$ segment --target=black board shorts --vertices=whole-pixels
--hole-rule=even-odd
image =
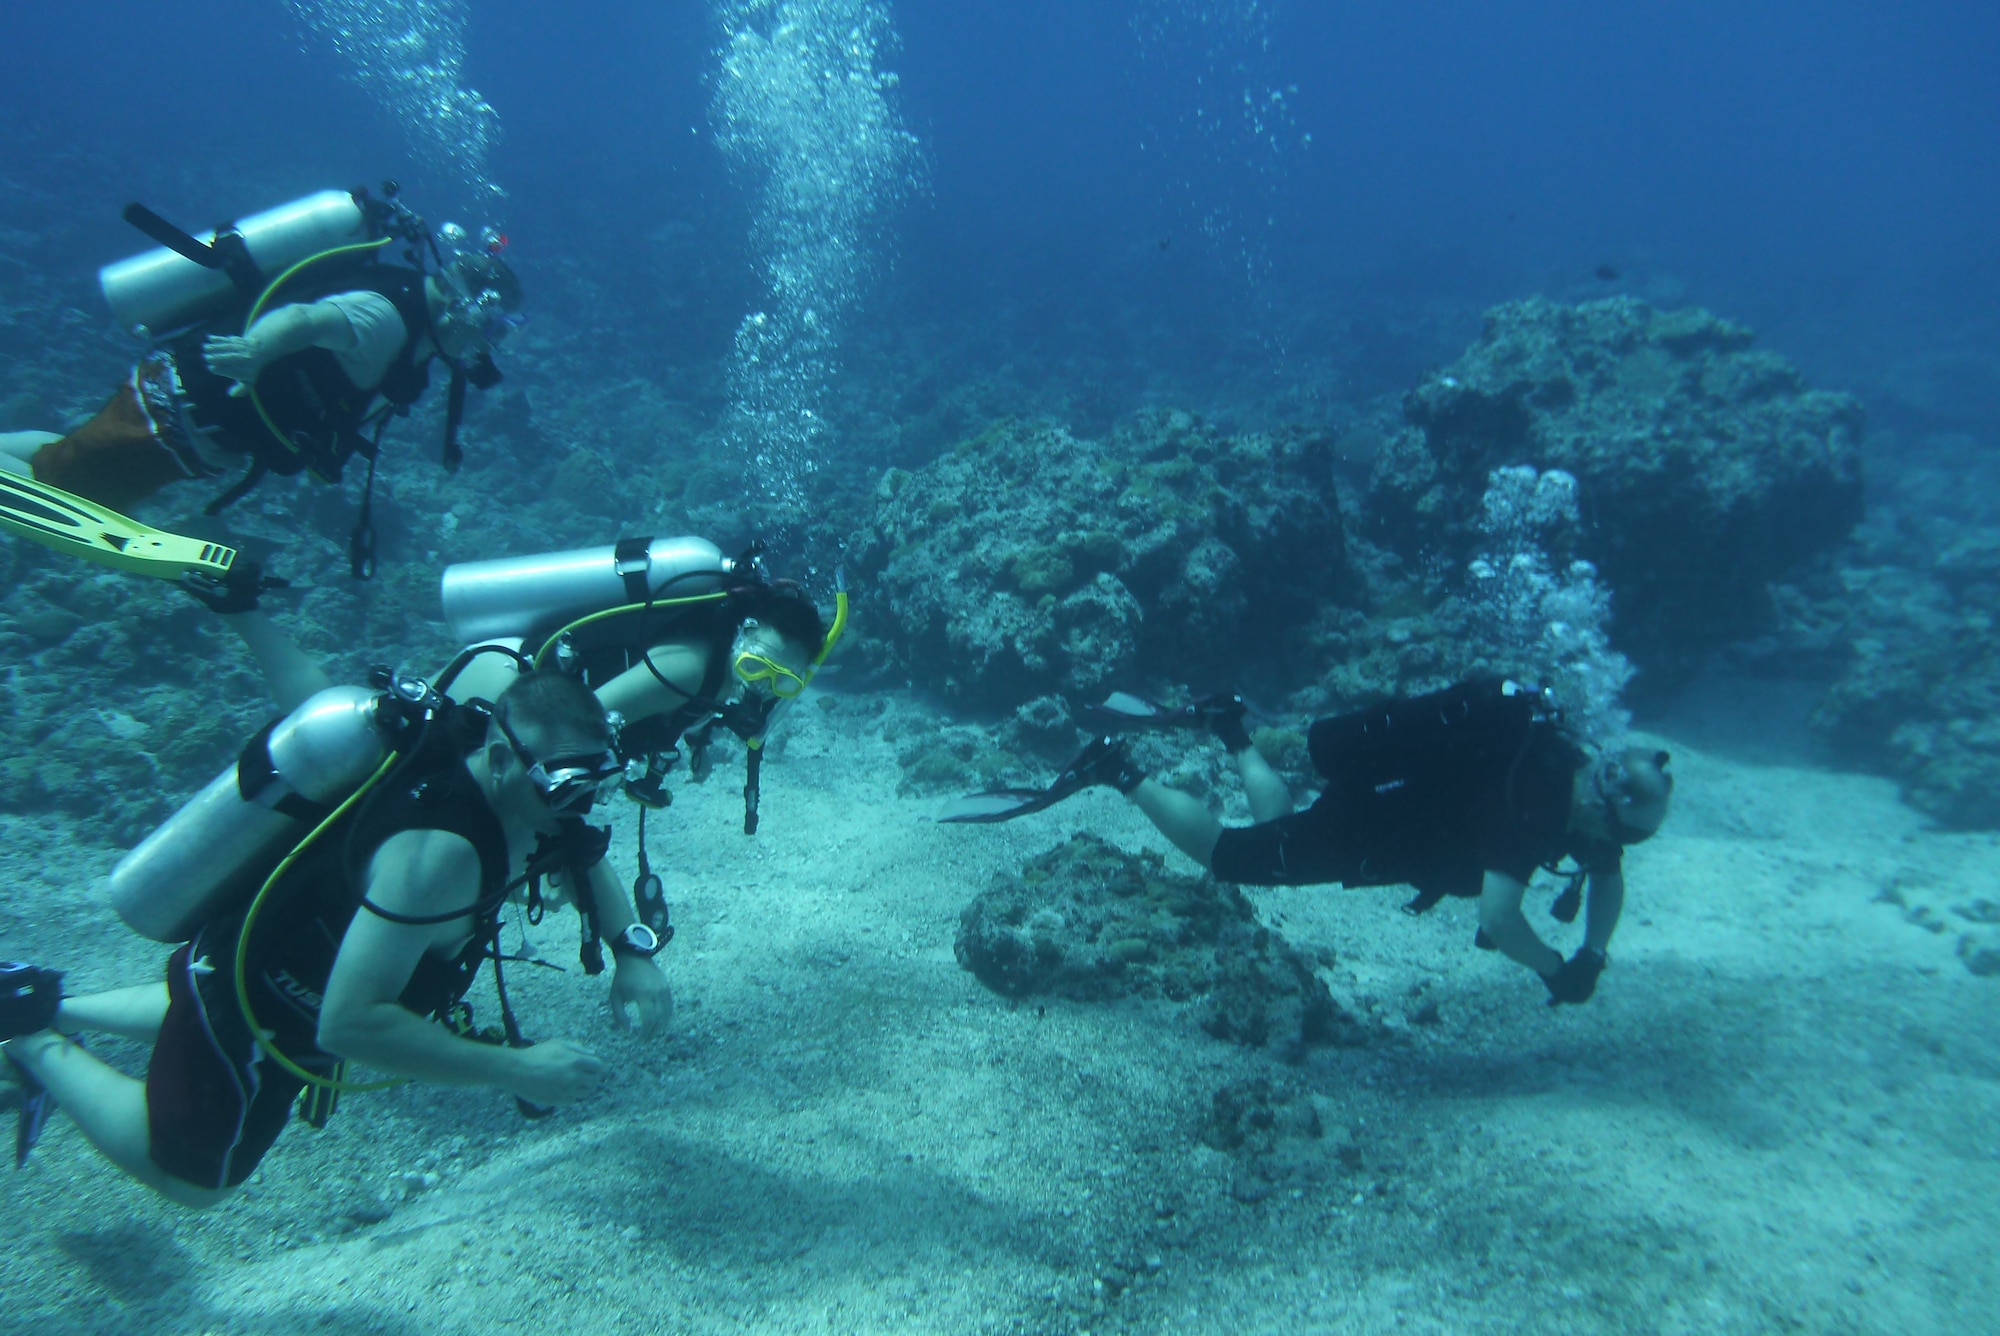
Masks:
[[[238,1005],[233,980],[235,932],[205,929],[171,955],[166,972],[170,1004],[157,1038],[146,1078],[151,1160],[164,1172],[204,1190],[236,1187],[249,1176],[283,1130],[304,1083],[271,1060],[254,1041]]]
[[[1211,856],[1211,871],[1218,880],[1248,885],[1363,884],[1365,862],[1349,845],[1328,813],[1318,806],[1248,827],[1228,827],[1222,831]]]

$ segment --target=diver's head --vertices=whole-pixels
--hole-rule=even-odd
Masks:
[[[1668,769],[1671,758],[1665,750],[1630,747],[1604,752],[1579,770],[1573,807],[1577,824],[1589,833],[1624,846],[1641,843],[1656,833],[1667,814],[1675,779]]]
[[[731,670],[730,688],[736,700],[763,699],[774,705],[799,697],[816,671],[829,631],[812,599],[794,584],[781,582],[746,586],[731,592],[722,605],[723,615],[735,631],[728,651]]]
[[[523,294],[519,279],[509,265],[494,252],[470,249],[454,256],[429,282],[428,289],[439,349],[450,360],[461,363],[492,352],[519,323]]]
[[[612,729],[600,701],[580,679],[557,671],[536,671],[521,675],[500,695],[488,728],[483,751],[491,781],[488,792],[498,816],[542,833],[552,833],[563,818],[584,816],[597,799],[623,776],[623,766],[612,750]]]

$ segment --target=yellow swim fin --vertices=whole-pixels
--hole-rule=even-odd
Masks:
[[[105,566],[167,580],[177,580],[187,573],[199,573],[220,581],[237,561],[236,548],[152,529],[103,506],[21,474],[0,469],[0,527],[57,550]]]

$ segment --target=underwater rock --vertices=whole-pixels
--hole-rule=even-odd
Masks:
[[[1865,533],[1843,567],[1826,569],[1779,592],[1786,623],[1772,639],[1780,667],[1804,656],[1798,646],[1823,643],[1840,672],[1813,712],[1812,729],[1838,760],[1897,778],[1905,801],[1951,829],[1990,829],[2000,825],[2000,543],[1984,527],[1934,519],[1898,524],[1893,533]]]
[[[1220,437],[1190,413],[1163,411],[1144,415],[1105,442],[1082,440],[1056,425],[1005,419],[918,471],[891,469],[880,478],[871,515],[852,546],[854,570],[877,590],[875,624],[905,675],[920,685],[995,708],[1058,691],[1084,697],[1128,677],[1142,660],[1151,678],[1187,674],[1212,678],[1245,655],[1243,631],[1260,612],[1322,597],[1344,580],[1344,544],[1330,479],[1330,442],[1310,433]]]
[[[1362,1167],[1362,1155],[1351,1128],[1339,1119],[1333,1102],[1269,1075],[1258,1075],[1229,1083],[1213,1093],[1199,1136],[1202,1143],[1231,1156],[1236,1162],[1229,1193],[1238,1201],[1252,1205],[1282,1188],[1307,1186]]]
[[[1093,835],[1081,834],[1029,862],[1018,875],[1002,874],[963,910],[954,950],[961,965],[998,993],[1012,997],[1051,995],[1079,1001],[1103,1001],[1132,996],[1194,1003],[1201,1028],[1217,1037],[1252,1048],[1272,1046],[1293,1059],[1310,1046],[1365,1043],[1363,1028],[1340,1008],[1305,958],[1278,933],[1258,923],[1251,906],[1234,886],[1170,875],[1156,853],[1130,855]]]
[[[1957,953],[1970,972],[1981,977],[2000,976],[2000,934],[1992,931],[1981,931],[1964,933],[1958,943]]]
[[[1862,407],[1849,395],[1812,390],[1785,359],[1753,348],[1751,331],[1698,309],[1663,312],[1628,297],[1568,306],[1537,297],[1492,309],[1481,338],[1455,363],[1428,376],[1404,400],[1407,428],[1385,444],[1377,458],[1368,501],[1378,539],[1412,562],[1434,553],[1469,554],[1491,470],[1515,465],[1564,470],[1578,479],[1586,522],[1576,555],[1593,562],[1616,594],[1616,642],[1642,666],[1672,676],[1704,652],[1751,632],[1768,620],[1767,585],[1798,562],[1840,543],[1861,516]]]

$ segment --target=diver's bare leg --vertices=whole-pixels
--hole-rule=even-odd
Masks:
[[[280,708],[289,712],[319,691],[333,685],[331,677],[261,611],[224,614],[221,619],[243,640],[265,678],[267,689]]]
[[[1253,745],[1234,754],[1254,822],[1260,824],[1291,814],[1294,809],[1294,802],[1288,786]]]
[[[228,1190],[201,1189],[166,1173],[150,1160],[148,1111],[144,1083],[107,1065],[67,1037],[54,1031],[44,1031],[2,1044],[0,1048],[41,1082],[92,1144],[120,1169],[166,1198],[184,1206],[199,1208],[214,1205],[229,1196]]]
[[[163,982],[62,999],[53,1027],[67,1035],[86,1030],[148,1042],[156,1039],[169,1003],[167,984]]]
[[[1186,793],[1167,787],[1152,779],[1145,779],[1127,795],[1171,843],[1206,868],[1210,866],[1213,853],[1222,829],[1221,824],[1201,801]]]
[[[32,460],[44,445],[63,439],[59,434],[36,431],[0,433],[0,467],[24,475],[32,475]]]

